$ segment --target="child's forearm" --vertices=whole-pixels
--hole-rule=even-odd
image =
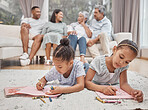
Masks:
[[[129,94],[131,94],[131,91],[135,90],[127,83],[123,83],[125,84],[120,85],[120,88],[127,92]]]
[[[61,89],[61,93],[67,93],[78,92],[84,89],[84,85],[82,84],[76,84],[76,85],[69,87],[64,87]]]
[[[86,87],[91,90],[96,91],[103,92],[104,86],[103,85],[99,85],[92,83],[94,82],[88,81],[86,83]]]

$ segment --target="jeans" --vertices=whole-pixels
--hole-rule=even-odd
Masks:
[[[89,63],[85,63],[83,64],[86,75],[89,68]]]
[[[85,57],[86,53],[86,38],[85,37],[81,37],[79,40],[76,35],[69,35],[69,37],[68,37],[70,41],[70,44],[74,50],[75,51],[76,51],[77,43],[79,46],[80,55],[84,55]]]

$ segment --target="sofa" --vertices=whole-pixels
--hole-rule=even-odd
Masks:
[[[22,47],[22,43],[20,37],[20,26],[12,25],[6,25],[0,24],[0,40],[1,38],[0,43],[0,69],[1,67],[2,61],[5,59],[15,57],[22,55],[23,51]],[[113,34],[114,41],[111,41],[109,45],[110,45],[110,49],[113,50],[111,49],[121,41],[125,39],[132,39],[132,34],[130,33],[124,32],[120,32],[122,33]],[[36,54],[36,56],[45,56],[45,51],[42,47],[42,45]],[[30,52],[32,43],[33,43],[33,40],[29,40],[29,42],[28,47],[29,47],[28,51]],[[77,57],[79,57],[79,50],[78,45],[75,53],[76,58]],[[87,48],[86,54],[86,58],[92,58]],[[98,44],[98,48],[99,48],[101,55],[103,52],[101,48],[100,44]],[[51,56],[53,51],[51,48]]]

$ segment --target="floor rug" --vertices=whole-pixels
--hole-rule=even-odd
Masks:
[[[45,75],[48,70],[0,70],[0,110],[13,110],[11,109],[20,110],[107,110],[126,109],[137,109],[139,108],[144,109],[148,109],[148,78],[140,75],[141,74],[135,73],[137,72],[128,71],[128,81],[129,83],[133,88],[142,90],[144,94],[144,100],[141,104],[133,100],[129,100],[123,99],[121,100],[121,104],[105,104],[101,103],[95,99],[96,95],[95,92],[85,89],[79,92],[68,94],[64,94],[59,97],[60,98],[55,99],[51,102],[50,103],[49,99],[45,99],[46,103],[44,103],[40,100],[32,100],[32,98],[26,97],[12,97],[6,98],[4,95],[4,88],[6,87],[10,87],[29,86],[35,86],[39,79]]]

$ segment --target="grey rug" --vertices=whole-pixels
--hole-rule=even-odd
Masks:
[[[32,98],[28,97],[13,96],[8,98],[7,99],[4,95],[4,88],[7,87],[29,86],[31,85],[35,86],[38,81],[39,78],[43,77],[48,70],[0,70],[0,110],[105,110],[134,109],[139,108],[144,109],[148,109],[148,78],[140,75],[138,73],[134,72],[128,71],[128,81],[133,88],[139,89],[143,91],[144,95],[144,99],[143,103],[139,103],[133,100],[124,100],[126,99],[121,100],[122,104],[103,104],[96,100],[95,99],[96,95],[95,92],[85,89],[82,91],[74,93],[68,94],[64,94],[58,98],[57,99],[53,99],[53,102],[50,102],[47,97],[47,99],[45,99],[46,103],[44,103],[41,101],[37,99],[38,100],[32,100]]]

